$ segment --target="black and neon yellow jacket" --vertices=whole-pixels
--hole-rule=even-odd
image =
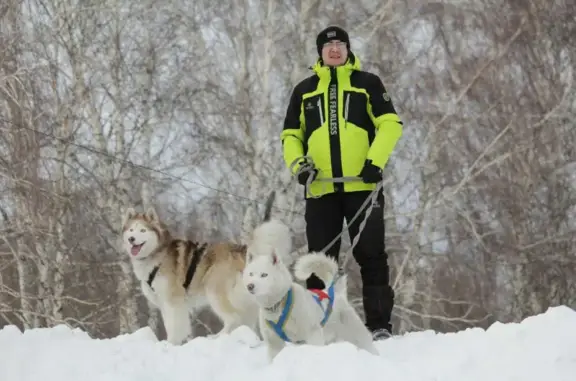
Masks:
[[[281,135],[284,161],[288,167],[298,158],[304,155],[310,156],[319,172],[318,178],[359,176],[366,159],[372,160],[373,164],[383,169],[402,133],[402,124],[381,80],[377,75],[361,70],[358,58],[351,54],[345,65],[334,68],[322,66],[320,58],[312,68],[315,74],[301,81],[294,89],[291,96]],[[337,191],[349,192],[363,190],[373,190],[377,184],[366,184],[361,181],[341,183],[321,183],[314,181],[310,187],[310,193],[316,196]],[[299,166],[293,166],[293,172],[297,171]]]

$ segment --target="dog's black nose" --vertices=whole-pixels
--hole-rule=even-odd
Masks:
[[[254,284],[252,283],[248,284],[247,287],[248,291],[252,292],[254,289]]]
[[[128,238],[128,240],[131,244],[132,243],[135,241],[135,238],[131,236],[131,237]]]

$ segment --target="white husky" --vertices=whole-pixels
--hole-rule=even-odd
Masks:
[[[247,289],[253,296],[259,306],[259,324],[260,332],[267,345],[270,361],[274,358],[288,342],[310,344],[319,346],[338,341],[347,341],[373,354],[378,355],[370,334],[347,298],[346,274],[338,274],[337,262],[323,253],[309,253],[297,259],[294,268],[294,274],[297,279],[303,281],[314,272],[328,286],[326,290],[308,290],[299,284],[294,282],[291,274],[279,255],[273,251],[270,255],[262,255],[255,257],[248,257],[248,262],[243,273],[243,280]]]

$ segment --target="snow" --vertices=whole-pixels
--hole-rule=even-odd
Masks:
[[[181,346],[174,346],[164,341],[158,341],[150,328],[143,328],[136,332],[109,339],[92,339],[83,331],[62,326],[27,330],[23,333],[15,326],[7,326],[0,330],[0,380],[5,381],[133,381],[185,381],[221,380],[225,381],[352,380],[358,378],[364,380],[417,381],[566,381],[575,379],[576,369],[576,311],[564,306],[559,306],[515,324],[495,323],[486,330],[474,328],[455,333],[441,334],[430,331],[410,333],[377,343],[380,356],[374,356],[345,343],[330,344],[324,347],[290,346],[283,350],[271,365],[267,361],[265,347],[249,329],[241,327],[229,335],[218,338],[199,337]]]

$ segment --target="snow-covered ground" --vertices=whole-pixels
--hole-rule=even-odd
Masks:
[[[240,328],[231,335],[217,339],[198,338],[180,347],[157,341],[151,330],[144,328],[132,334],[105,340],[91,339],[86,333],[61,326],[48,329],[34,329],[21,333],[15,326],[7,326],[0,330],[0,381],[202,381],[206,380],[239,381],[285,381],[289,380],[308,381],[365,380],[398,381],[576,381],[576,312],[566,307],[555,307],[540,315],[528,318],[519,324],[495,324],[487,330],[472,329],[450,334],[437,334],[433,332],[419,332],[393,338],[378,344],[380,356],[374,356],[343,343],[319,348],[305,346],[285,348],[271,365],[267,363],[264,347],[249,330]]]

